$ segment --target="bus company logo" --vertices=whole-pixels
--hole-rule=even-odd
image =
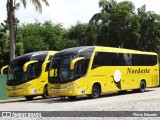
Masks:
[[[56,89],[60,89],[61,88],[60,84],[56,84],[55,87]]]
[[[15,91],[16,89],[15,85],[13,88],[12,86],[12,90]]]
[[[148,68],[144,69],[140,68],[136,69],[128,68],[127,70],[127,74],[139,74],[150,73],[150,69],[146,69]]]
[[[113,77],[115,85],[120,89],[121,89],[121,83],[120,85],[121,75],[121,71],[117,69],[117,70],[114,71],[114,73]]]
[[[16,89],[15,85],[14,87],[13,85],[12,89]]]

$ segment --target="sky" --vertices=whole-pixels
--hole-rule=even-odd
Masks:
[[[49,4],[49,7],[46,7],[45,3],[44,5],[43,3],[42,14],[37,13],[34,8],[32,4],[29,2],[32,0],[27,0],[27,7],[25,10],[22,4],[19,9],[16,11],[16,15],[17,17],[20,21],[20,23],[34,23],[36,20],[42,23],[47,20],[51,21],[55,24],[60,23],[65,27],[68,28],[73,25],[74,25],[78,22],[85,23],[87,23],[94,14],[99,12],[100,10],[99,6],[98,4],[99,0],[48,0]],[[133,2],[136,7],[136,8],[140,7],[145,4],[146,6],[147,11],[153,11],[158,14],[160,14],[159,0],[129,0]],[[1,0],[0,5],[0,23],[3,22],[6,18],[6,0]],[[117,2],[120,2],[125,0],[117,0]],[[18,2],[22,0],[16,0]]]

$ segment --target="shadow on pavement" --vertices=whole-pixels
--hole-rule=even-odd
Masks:
[[[88,100],[93,100],[95,99],[91,99],[86,95],[84,96],[79,96],[75,99],[72,100],[67,97],[66,97],[62,99],[59,97],[52,97],[49,99],[44,99],[40,97],[35,97],[33,100],[29,101],[24,98],[15,99],[11,100],[13,99],[9,100],[2,100],[1,99],[0,104],[9,103],[21,102],[24,103],[22,102],[27,103],[46,103],[50,104],[59,103],[70,102],[74,102]],[[141,93],[133,91],[128,91],[124,93],[113,92],[102,94],[99,99],[107,97],[112,97],[124,95],[135,94],[144,94],[142,93]],[[155,90],[153,90],[147,90],[144,92],[151,92]]]

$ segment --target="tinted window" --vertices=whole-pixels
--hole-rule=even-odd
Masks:
[[[40,55],[36,55],[31,57],[31,61],[32,60],[44,61],[47,55],[48,54],[42,54]]]
[[[99,52],[95,53],[95,56],[93,62],[92,68],[95,68],[101,66],[119,66],[125,64],[123,57],[123,54],[119,53],[112,53],[102,52]]]
[[[155,55],[148,55],[136,54],[132,54],[132,65],[135,66],[152,66],[157,64],[157,56]]]
[[[49,70],[50,64],[50,63],[51,62],[47,63],[46,67],[45,72]]]
[[[124,65],[128,66],[132,65],[132,60],[131,62],[132,58],[132,54],[131,54],[125,53],[127,54],[123,54],[124,62],[123,66]]]
[[[101,52],[96,52],[95,55],[92,66],[92,68],[95,68],[101,66],[152,66],[157,64],[157,56],[155,55],[149,55],[137,54],[121,53],[117,53]]]

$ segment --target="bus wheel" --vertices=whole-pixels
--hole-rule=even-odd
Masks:
[[[49,96],[47,86],[46,87],[45,85],[44,90],[42,97],[45,99],[47,99],[51,97]]]
[[[92,99],[94,99],[99,97],[100,95],[100,87],[96,84],[94,84],[92,88],[92,93],[88,96]]]
[[[68,96],[68,98],[72,100],[76,99],[77,96]]]
[[[145,92],[146,85],[145,81],[141,81],[140,83],[140,87],[139,92]]]
[[[28,101],[33,100],[34,96],[25,96],[25,97]]]

